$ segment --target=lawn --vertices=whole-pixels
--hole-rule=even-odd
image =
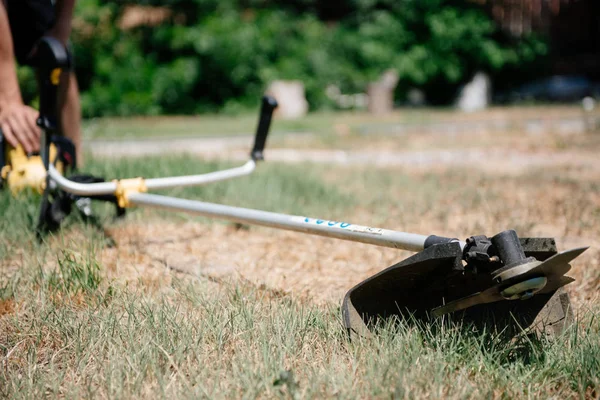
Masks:
[[[512,227],[523,236],[553,236],[561,250],[586,245],[593,247],[574,262],[571,275],[578,280],[567,287],[576,311],[577,323],[558,339],[529,338],[509,343],[445,322],[380,326],[376,337],[349,340],[342,326],[339,306],[345,292],[359,281],[408,256],[408,252],[262,228],[235,225],[177,213],[132,209],[124,220],[114,221],[109,206],[95,208],[104,228],[87,226],[73,215],[60,233],[37,244],[32,230],[39,200],[33,196],[17,199],[0,192],[0,395],[7,398],[82,397],[115,398],[526,398],[599,398],[600,386],[600,176],[597,163],[584,168],[577,157],[560,165],[528,165],[520,169],[498,167],[480,168],[440,164],[410,168],[392,164],[379,166],[265,162],[252,176],[199,188],[173,190],[170,194],[233,205],[333,219],[418,233],[464,237],[475,234],[493,234]],[[207,161],[194,155],[109,159],[89,156],[85,170],[110,177],[159,176],[209,171],[233,165],[231,161]],[[516,133],[495,139],[507,149],[517,148],[532,154],[598,154],[597,135],[535,137]],[[443,151],[448,140],[409,133],[403,143]],[[369,141],[373,152],[390,150],[388,135]],[[321,123],[332,128],[336,122],[325,118]],[[365,145],[358,136],[354,151]]]

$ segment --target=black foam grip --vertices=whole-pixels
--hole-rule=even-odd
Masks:
[[[274,110],[276,109],[278,105],[276,100],[272,97],[268,96],[263,96],[259,121],[255,137],[254,145],[251,154],[252,159],[256,161],[264,159],[263,152],[265,146],[271,123]]]

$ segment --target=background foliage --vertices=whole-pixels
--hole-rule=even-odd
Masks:
[[[534,37],[511,38],[503,34],[492,20],[478,4],[465,0],[228,0],[116,1],[80,0],[77,4],[73,40],[85,116],[152,114],[180,114],[219,110],[234,111],[256,103],[256,99],[273,79],[297,79],[304,82],[311,109],[333,106],[324,93],[328,84],[335,84],[345,93],[363,92],[370,81],[375,80],[388,68],[397,69],[400,79],[395,99],[402,103],[409,88],[422,88],[431,104],[448,104],[454,98],[457,88],[479,70],[490,72],[496,85],[505,86],[513,82],[515,68],[524,77],[534,71],[547,51],[546,42]],[[123,28],[122,16],[131,6],[168,7],[169,15],[156,26],[141,25]],[[25,90],[31,98],[35,88],[28,84]]]

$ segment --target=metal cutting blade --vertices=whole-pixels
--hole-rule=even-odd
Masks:
[[[450,302],[442,306],[432,310],[432,315],[438,317],[453,312],[462,310],[480,304],[485,304],[504,300],[508,300],[500,293],[506,288],[533,278],[542,276],[547,278],[547,283],[538,293],[548,293],[553,291],[574,281],[574,279],[564,275],[572,268],[569,263],[590,247],[582,247],[565,251],[557,254],[517,275],[509,275],[510,270],[496,276],[501,282],[485,290]],[[503,276],[507,278],[502,279]]]

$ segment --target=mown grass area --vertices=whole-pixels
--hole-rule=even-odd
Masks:
[[[203,279],[164,269],[161,281],[149,284],[140,276],[124,282],[113,277],[100,256],[110,243],[96,228],[84,226],[76,217],[70,219],[61,233],[38,245],[31,228],[37,217],[37,199],[32,196],[17,200],[2,192],[0,202],[0,396],[11,398],[67,397],[130,398],[510,398],[597,398],[600,394],[600,309],[597,301],[579,303],[578,321],[570,330],[553,341],[528,336],[512,343],[440,320],[430,325],[403,323],[380,326],[375,337],[349,340],[343,328],[337,303],[317,304],[288,292],[238,279]],[[175,195],[242,206],[429,233],[462,235],[488,233],[515,226],[523,235],[539,232],[559,233],[543,226],[570,221],[562,234],[586,238],[597,237],[600,225],[589,218],[600,210],[591,198],[600,191],[596,180],[566,179],[560,170],[535,171],[519,177],[473,175],[473,171],[459,170],[434,173],[414,173],[391,169],[378,170],[311,165],[265,164],[252,176],[221,184],[169,192]],[[214,170],[231,164],[202,161],[190,156],[116,160],[89,159],[86,171],[111,177],[176,175]],[[210,235],[209,220],[176,214],[134,209],[123,223],[168,220],[203,223]],[[600,280],[600,273],[592,270],[580,290],[592,294]],[[97,208],[104,225],[111,226],[110,207]],[[587,261],[598,260],[596,251]]]

